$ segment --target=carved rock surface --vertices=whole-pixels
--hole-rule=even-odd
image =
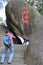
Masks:
[[[30,6],[23,0],[17,0],[19,1],[15,0],[11,0],[6,7],[6,12],[5,10],[6,14],[6,22],[9,29],[14,33],[15,32],[16,34],[21,36],[28,39],[29,35],[32,33],[32,29],[35,25],[34,24],[35,20],[35,16],[34,11],[31,6]],[[15,34],[14,34],[14,35],[15,35]]]
[[[30,44],[29,44],[27,49],[25,53],[25,62],[29,65],[43,65],[43,16],[41,16],[38,22],[39,22],[37,25],[37,27],[30,37]]]

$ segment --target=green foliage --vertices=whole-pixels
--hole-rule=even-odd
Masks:
[[[36,8],[39,12],[39,13],[43,14],[43,1],[41,0],[42,1],[37,0],[39,1],[35,0],[27,0],[29,1],[26,0],[28,4]]]
[[[34,2],[34,0],[29,0],[27,3],[32,6]]]
[[[40,15],[43,15],[43,6],[42,9],[41,9],[38,11],[42,14]]]

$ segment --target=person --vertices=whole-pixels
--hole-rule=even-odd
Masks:
[[[14,49],[13,38],[17,38],[9,31],[6,31],[6,32],[5,36],[6,34],[9,35],[10,39],[11,42],[9,47],[5,46],[4,52],[2,54],[1,62],[0,63],[3,64],[4,62],[4,60],[7,54],[8,49],[10,49],[10,55],[8,59],[8,61],[9,65],[12,61],[14,53]]]

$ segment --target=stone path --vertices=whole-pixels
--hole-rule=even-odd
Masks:
[[[24,64],[24,54],[27,47],[28,46],[19,45],[15,44],[17,45],[14,45],[15,49],[15,54],[14,55],[12,64],[9,65],[26,65],[28,64]],[[2,65],[8,65],[7,61],[10,53],[9,54],[9,50],[8,53],[5,59],[5,63]],[[1,48],[0,49],[0,57],[1,59],[2,52],[4,48],[5,47]],[[1,64],[0,63],[0,65],[1,65]]]

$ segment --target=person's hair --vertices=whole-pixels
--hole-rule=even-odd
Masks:
[[[10,32],[8,31],[7,29],[6,33]]]
[[[11,34],[11,31],[10,30],[6,30],[6,33],[10,32]]]

